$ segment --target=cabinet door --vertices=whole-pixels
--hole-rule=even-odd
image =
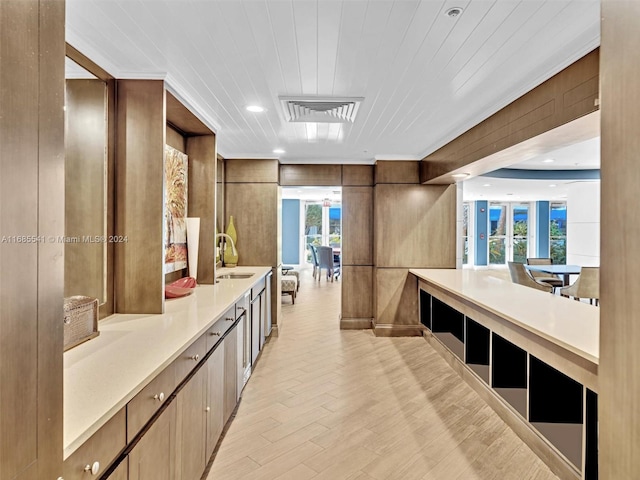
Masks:
[[[246,333],[246,329],[244,321],[247,316],[242,316],[237,326],[237,342],[236,360],[237,378],[236,401],[239,399],[244,385],[244,378],[246,357],[245,350],[246,340],[245,342]]]
[[[227,334],[224,340],[224,394],[223,417],[223,423],[226,423],[235,408],[238,398],[238,386],[239,372],[242,368],[242,331],[242,324],[241,322]],[[238,355],[238,346],[240,346],[240,355]],[[238,359],[240,359],[240,364],[238,367]],[[240,375],[240,382],[242,377]]]
[[[206,413],[207,411],[207,429],[206,452],[206,461],[210,458],[216,445],[224,426],[225,372],[225,353],[224,344],[218,346],[210,356],[206,366],[208,375]],[[234,396],[235,398],[235,380],[233,383]],[[232,373],[235,374],[235,367]],[[228,338],[226,336],[224,343]]]
[[[266,299],[266,294],[263,290],[260,295],[260,344],[259,346],[261,351],[264,345],[266,337],[266,308],[267,304]]]
[[[128,480],[128,457],[126,457],[115,470],[108,476],[108,480]]]
[[[251,305],[251,362],[252,366],[255,365],[255,362],[260,351],[260,335],[261,337],[260,328],[261,312],[260,305],[260,301],[259,296]]]
[[[177,403],[173,401],[152,425],[129,454],[129,480],[174,480],[179,477],[176,467],[176,447]]]
[[[206,465],[205,452],[206,430],[206,396],[207,370],[206,366],[199,369],[177,395],[178,419],[179,430],[178,434],[179,442],[178,447],[181,454],[178,461],[183,480],[199,480]]]

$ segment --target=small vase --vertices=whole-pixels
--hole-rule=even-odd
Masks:
[[[233,216],[230,216],[229,222],[226,233],[233,239],[233,243],[235,247],[236,251],[236,255],[233,255],[231,245],[226,244],[231,242],[225,242],[223,257],[225,266],[233,267],[237,265],[238,261],[238,255],[237,234],[234,223],[234,219]]]
[[[199,243],[200,217],[189,217],[186,219],[187,241],[188,271],[190,276],[197,279]]]

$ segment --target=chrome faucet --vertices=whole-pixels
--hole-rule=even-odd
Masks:
[[[216,241],[219,237],[223,237],[228,238],[231,244],[231,249],[232,253],[234,256],[237,255],[237,251],[235,247],[234,241],[233,241],[232,237],[225,233],[218,233],[217,235],[216,233],[215,239]]]

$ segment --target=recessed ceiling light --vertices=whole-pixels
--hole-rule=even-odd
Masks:
[[[481,186],[485,187],[489,187],[492,185],[490,184],[486,183],[488,184],[484,184]]]
[[[265,108],[261,106],[257,105],[248,105],[247,107],[246,105],[246,110],[250,112],[256,113],[260,113],[265,111]]]
[[[512,196],[515,194],[511,193],[506,193],[507,196]]]
[[[465,178],[469,176],[471,174],[467,173],[458,173],[450,175],[454,178]]]
[[[455,18],[459,16],[463,11],[463,9],[459,7],[454,7],[449,9],[444,13],[448,16],[452,18]]]
[[[280,154],[286,153],[285,152],[285,150],[283,149],[278,148],[273,150],[273,153]]]
[[[557,185],[555,184],[550,184],[549,187],[557,187]]]
[[[552,163],[556,160],[552,158],[548,158],[544,160],[543,159],[542,163]]]

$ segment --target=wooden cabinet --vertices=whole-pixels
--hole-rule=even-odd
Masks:
[[[235,408],[239,395],[243,372],[242,367],[242,354],[237,352],[242,352],[243,332],[243,327],[242,323],[238,323],[236,327],[229,331],[224,340],[223,348],[224,354],[224,390],[223,413],[223,423],[227,422]]]
[[[225,345],[230,336],[227,336],[221,345],[218,345],[209,358],[205,367],[207,373],[206,412],[206,460],[210,458],[221,434],[227,418],[224,416],[225,396]],[[231,385],[235,399],[236,384],[234,380]],[[236,340],[234,337],[231,341],[235,345]],[[235,367],[231,372],[235,375]]]
[[[255,292],[253,305],[250,300],[252,292],[248,291],[199,337],[194,341],[148,384],[113,418],[65,462],[64,478],[82,480],[92,475],[84,469],[99,461],[98,475],[103,475],[110,465],[118,466],[104,479],[117,480],[200,480],[225,426],[235,409],[242,389],[251,371],[251,361],[257,357],[263,337],[265,301],[264,303],[264,284]],[[253,325],[251,321],[252,309],[254,313]]]
[[[108,476],[108,480],[128,480],[128,457],[125,457],[117,468]]]
[[[260,351],[262,331],[261,324],[262,315],[261,314],[261,306],[260,297],[259,295],[252,300],[251,307],[251,365],[255,365],[257,357]]]
[[[84,480],[92,475],[102,475],[106,469],[116,458],[126,446],[126,411],[124,407],[68,458],[64,461],[63,472],[65,480]]]
[[[203,359],[207,351],[206,346],[206,336],[203,335],[197,340],[174,361],[176,372],[176,385],[179,385],[188,375],[192,371],[199,361]]]
[[[132,450],[129,454],[129,480],[174,480],[179,478],[176,466],[176,451],[177,404],[175,401],[170,403]]]
[[[179,392],[176,399],[178,411],[178,447],[180,451],[179,462],[182,480],[199,480],[206,465],[205,448],[207,420],[207,414],[206,410],[208,370],[203,365]]]
[[[127,408],[127,442],[131,442],[133,439],[152,416],[169,398],[176,386],[175,375],[175,363],[172,363],[166,368],[128,403]]]

